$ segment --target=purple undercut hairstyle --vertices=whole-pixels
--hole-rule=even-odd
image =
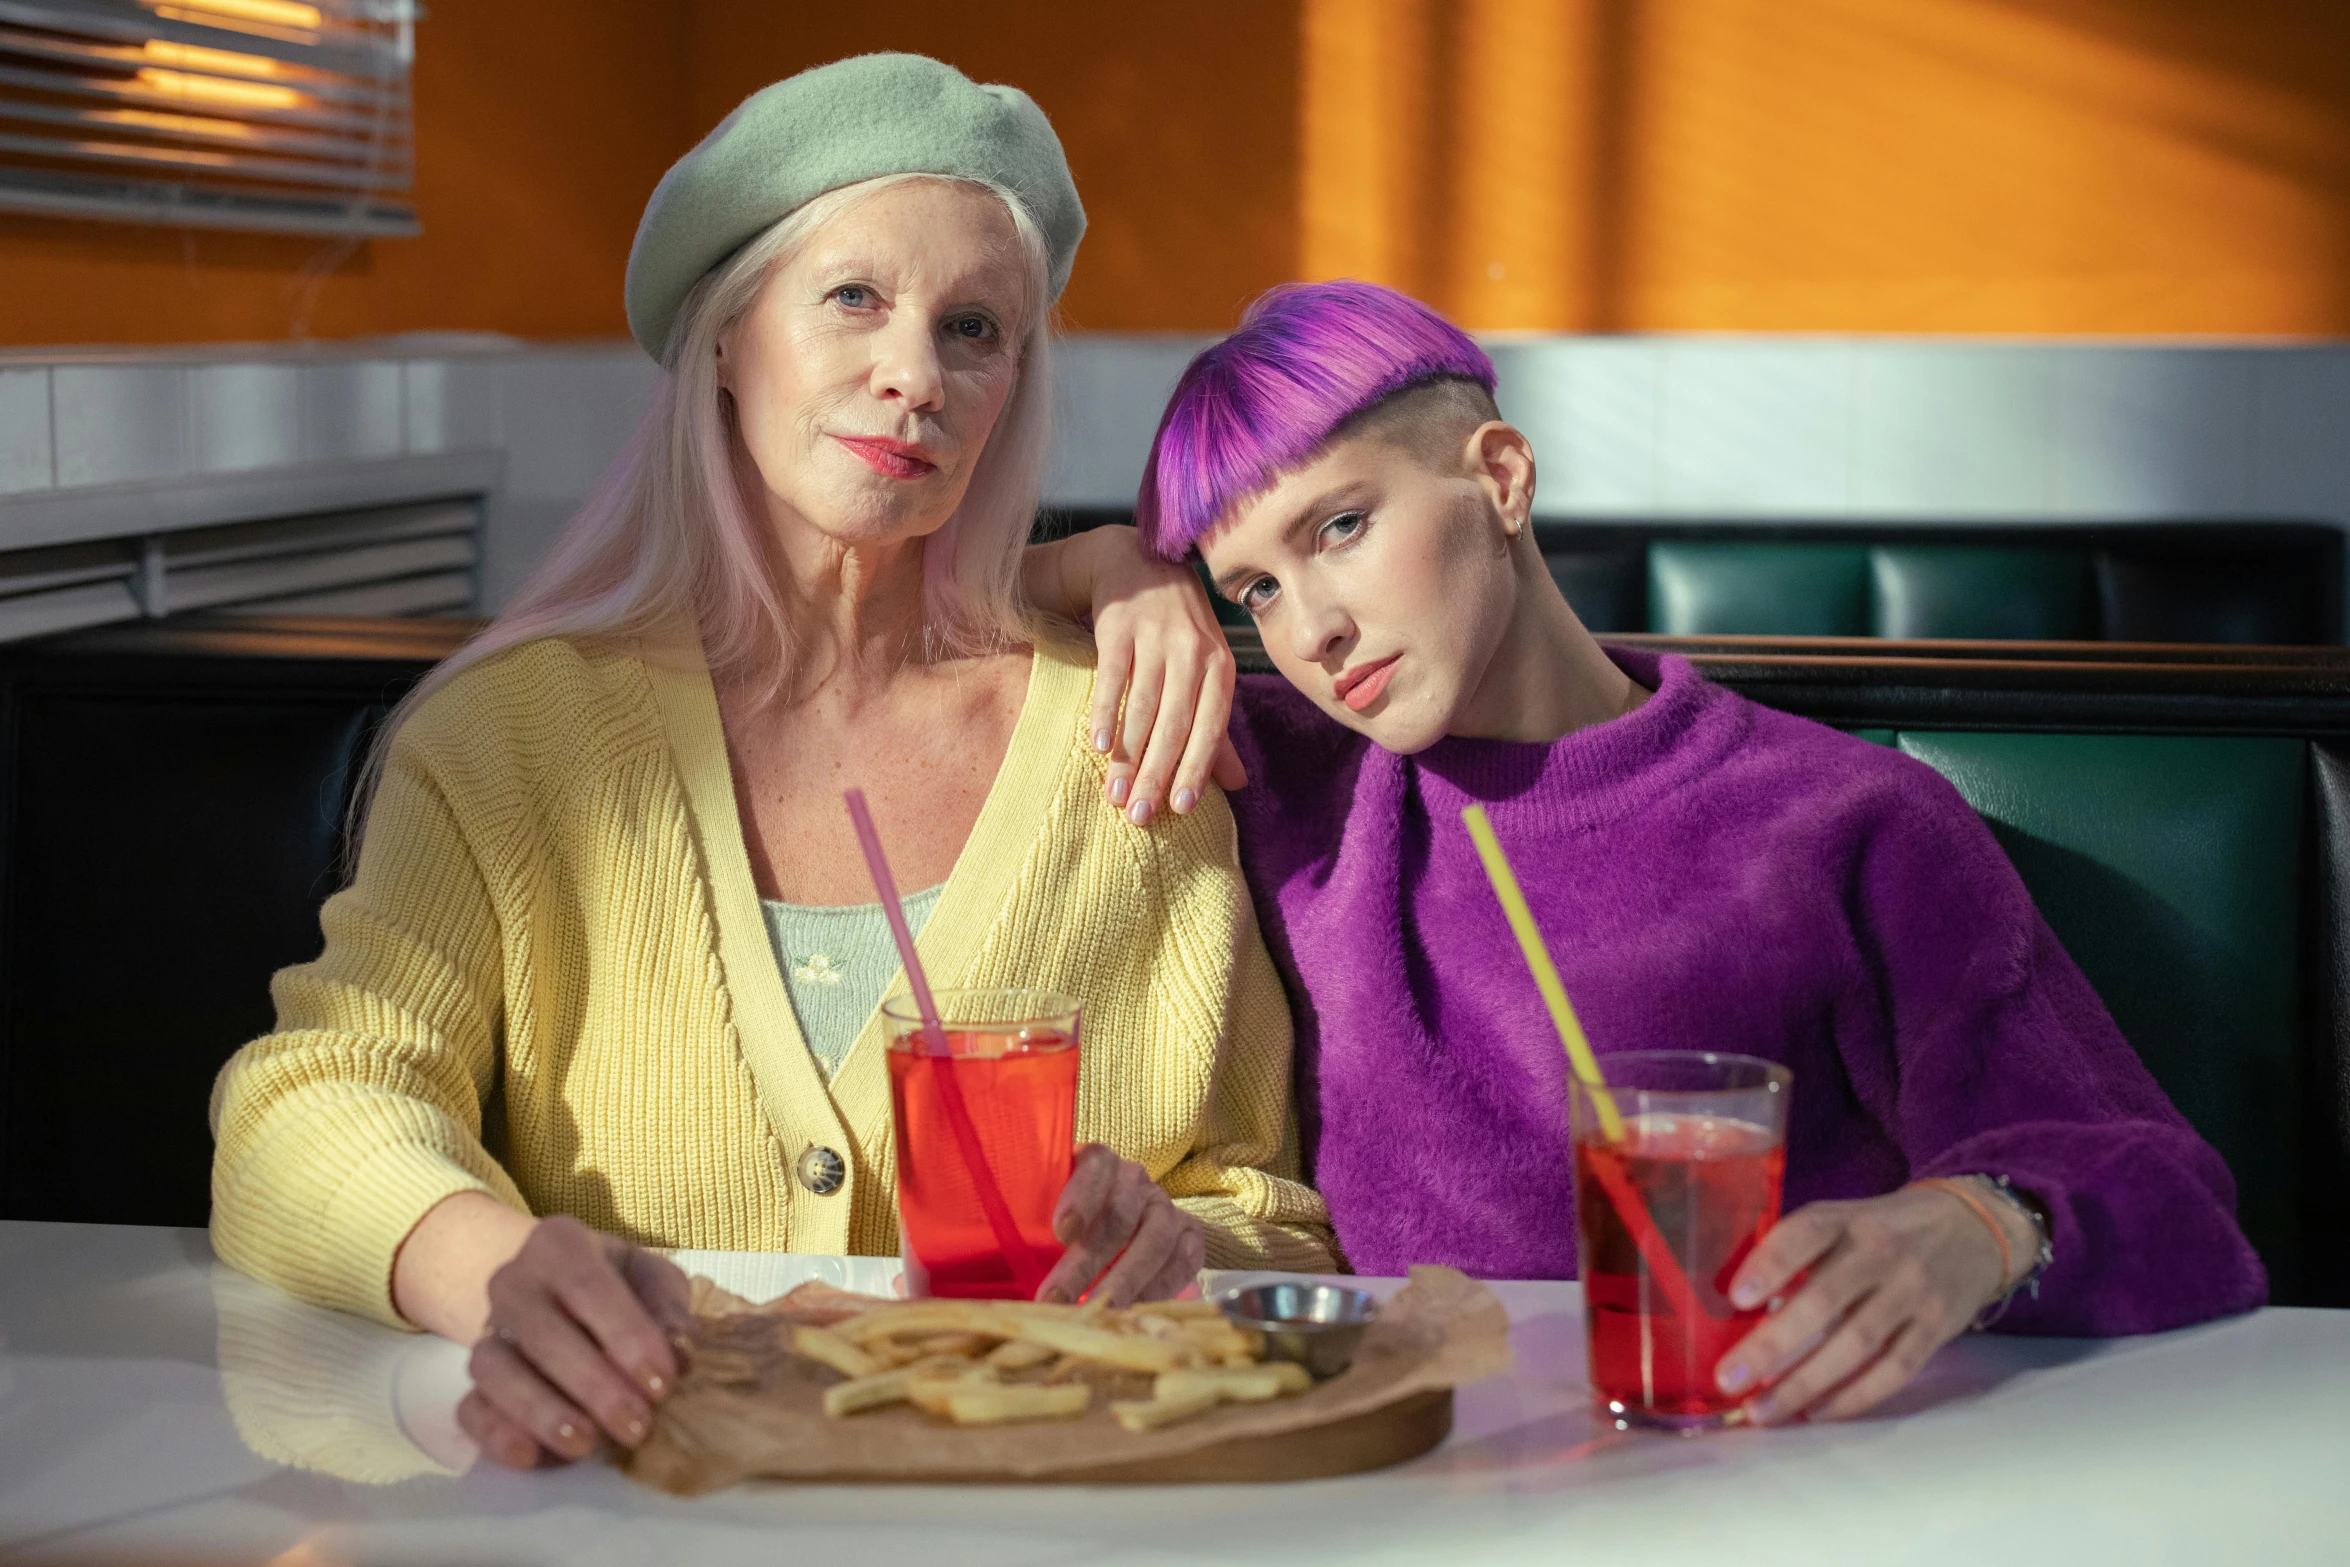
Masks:
[[[1426,305],[1385,287],[1353,281],[1276,286],[1252,303],[1236,332],[1200,353],[1183,372],[1162,418],[1139,491],[1135,518],[1144,550],[1164,561],[1182,561],[1237,506],[1272,486],[1283,473],[1310,458],[1349,422],[1400,393],[1443,380],[1473,383],[1491,397],[1497,381],[1491,360],[1468,336]]]

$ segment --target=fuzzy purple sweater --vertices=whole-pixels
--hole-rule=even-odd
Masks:
[[[1412,758],[1394,756],[1333,722],[1278,678],[1244,678],[1233,733],[1253,781],[1233,796],[1251,888],[1298,1021],[1298,1098],[1309,1166],[1355,1269],[1388,1276],[1427,1261],[1494,1278],[1574,1276],[1564,1055],[1459,818],[1465,804],[1483,803],[1512,859],[1595,1050],[1706,1049],[1769,1057],[1793,1070],[1785,1203],[1876,1195],[1928,1174],[2003,1173],[2048,1206],[2055,1257],[2036,1298],[2019,1297],[2002,1326],[2036,1333],[2106,1335],[2157,1330],[2251,1308],[2265,1300],[2265,1272],[2233,1221],[2233,1178],[2155,1085],[1973,811],[1940,775],[1915,759],[1753,703],[1702,680],[1685,660],[1614,650],[1610,656],[1656,695],[1635,713],[1546,745],[1449,739]]]

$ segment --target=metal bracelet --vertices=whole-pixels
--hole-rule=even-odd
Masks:
[[[2040,1278],[2054,1260],[2049,1220],[2038,1202],[2027,1199],[2003,1173],[1973,1172],[1974,1178],[1990,1183],[2011,1204],[2029,1218],[2038,1241],[2032,1263],[1997,1299],[1987,1304],[1970,1324],[1970,1329],[1979,1331],[1993,1325],[2004,1316],[2018,1294],[2027,1292],[2037,1300]]]

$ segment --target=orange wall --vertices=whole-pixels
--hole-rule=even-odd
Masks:
[[[1062,310],[1070,327],[1089,330],[1211,329],[1231,323],[1248,298],[1295,273],[1298,257],[1298,32],[1295,0],[1154,0],[1116,5],[1090,0],[901,0],[888,7],[780,5],[773,0],[696,0],[691,12],[690,99],[697,135],[755,88],[804,67],[852,53],[898,48],[933,54],[981,81],[1006,81],[1030,93],[1050,116],[1066,148],[1090,223]]]
[[[1303,104],[1304,272],[1375,277],[1419,292],[1474,326],[1497,328],[2340,334],[2350,332],[2350,7],[2341,0],[1305,0]]]
[[[269,340],[437,329],[490,330],[552,338],[624,333],[619,280],[638,213],[655,180],[693,138],[685,108],[682,28],[661,0],[456,0],[432,6],[419,29],[415,80],[421,237],[357,242],[73,222],[0,213],[0,344]]]
[[[809,64],[865,49],[915,48],[1031,91],[1061,129],[1093,222],[1064,310],[1081,330],[1219,329],[1262,287],[1293,274],[1375,276],[1415,290],[1479,328],[2350,334],[2350,4],[2342,0],[1131,0],[905,0],[877,11],[738,0],[461,0],[434,7],[419,31],[420,238],[355,245],[0,217],[0,344],[266,339],[452,328],[565,338],[621,333],[620,273],[641,202],[662,169],[748,90]]]
[[[242,340],[459,328],[552,338],[624,334],[620,280],[636,219],[659,173],[744,94],[803,67],[851,53],[894,47],[939,54],[983,80],[1010,80],[1037,96],[1063,132],[1092,221],[1080,268],[1063,308],[1072,325],[1100,330],[1214,326],[1296,267],[1297,52],[1294,0],[1225,0],[1146,7],[1139,14],[1075,0],[959,4],[912,0],[880,14],[736,0],[463,0],[433,7],[418,31],[419,238],[346,243],[68,222],[0,214],[0,344]]]

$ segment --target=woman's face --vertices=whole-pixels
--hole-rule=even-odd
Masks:
[[[1346,438],[1283,478],[1202,543],[1202,555],[1220,593],[1249,611],[1279,672],[1334,718],[1392,752],[1413,755],[1454,730],[1475,701],[1515,611],[1517,587],[1511,556],[1514,510],[1472,459],[1479,441],[1498,431],[1522,449],[1524,439],[1505,426],[1486,425],[1471,438],[1456,466],[1404,445],[1373,438]]]
[[[768,512],[790,531],[796,521],[844,547],[896,542],[932,533],[951,517],[1014,386],[1027,304],[1022,250],[1009,213],[993,193],[961,183],[924,180],[888,186],[833,217],[771,275],[751,309],[720,337],[719,383],[733,398],[739,442],[769,496]]]

